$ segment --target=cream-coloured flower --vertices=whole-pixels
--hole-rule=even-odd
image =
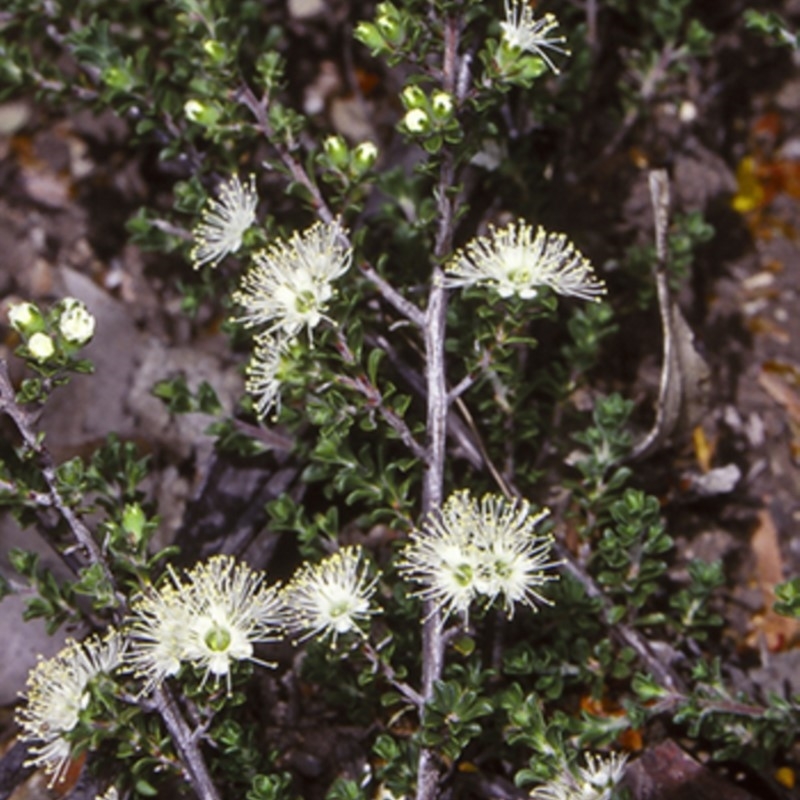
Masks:
[[[532,800],[610,800],[614,790],[623,776],[627,755],[610,754],[607,759],[587,753],[586,758],[587,766],[570,769],[566,767],[560,776],[549,783],[535,789],[531,794]]]
[[[175,575],[171,574],[172,583],[166,585],[157,591],[153,589],[137,598],[132,609],[132,617],[127,633],[131,645],[125,659],[127,665],[136,675],[144,680],[143,692],[148,693],[160,685],[166,678],[177,675],[187,658],[192,619],[190,606],[186,602],[186,591]]]
[[[65,298],[61,303],[61,309],[58,321],[59,330],[64,339],[72,344],[81,346],[89,342],[95,332],[95,318],[89,311],[84,303],[74,298]]]
[[[254,224],[258,199],[255,184],[255,178],[251,175],[248,183],[242,185],[238,176],[234,176],[220,187],[217,200],[210,198],[202,212],[202,220],[193,231],[194,246],[190,255],[195,270],[206,264],[216,267],[225,256],[240,250],[244,233]]]
[[[235,661],[248,660],[260,663],[253,655],[253,645],[260,642],[271,642],[281,638],[281,609],[277,588],[263,586],[263,576],[230,556],[218,555],[192,568],[183,581],[170,571],[170,582],[138,599],[133,608],[133,616],[128,630],[131,646],[126,662],[135,673],[146,680],[144,690],[148,691],[157,686],[166,678],[177,674],[183,664],[189,663],[205,672],[204,681],[211,675],[218,679],[224,676],[230,691],[232,666]]]
[[[342,549],[317,564],[304,564],[282,592],[287,628],[302,639],[314,636],[321,638],[330,636],[334,644],[339,636],[352,632],[360,633],[359,624],[375,613],[369,603],[376,589],[378,577],[372,575],[360,548],[351,546]]]
[[[28,701],[16,712],[16,720],[22,731],[20,738],[24,741],[37,743],[29,749],[32,756],[25,764],[44,768],[47,773],[52,775],[51,785],[62,777],[71,755],[71,746],[66,737],[78,724],[81,713],[89,704],[89,684],[100,675],[113,673],[121,662],[124,646],[118,634],[113,631],[103,639],[93,637],[79,644],[69,639],[64,648],[53,658],[40,660],[28,676],[26,693],[22,696]]]
[[[552,537],[537,535],[535,528],[549,514],[547,510],[534,513],[527,501],[509,501],[498,495],[487,495],[482,498],[477,514],[477,526],[474,533],[474,542],[481,555],[478,586],[480,592],[490,603],[501,596],[507,614],[512,617],[515,604],[520,603],[536,609],[537,604],[552,603],[538,591],[539,587],[559,577],[547,571],[559,566],[561,562],[553,561],[550,556],[553,542]]]
[[[244,277],[240,290],[234,293],[233,300],[243,308],[243,314],[236,319],[248,326],[267,326],[267,332],[277,332],[293,338],[305,327],[310,333],[325,316],[324,312],[334,293],[332,282],[343,275],[350,267],[352,260],[352,251],[346,244],[342,229],[336,224],[317,223],[301,234],[295,232],[289,241],[278,240],[254,257],[255,265]]]
[[[480,587],[481,554],[473,539],[476,526],[475,510],[471,500],[466,492],[458,492],[449,497],[441,510],[430,515],[421,528],[412,532],[408,543],[402,552],[398,567],[404,577],[423,586],[415,595],[428,600],[446,616],[452,613],[468,614],[469,606],[479,595]]]
[[[515,604],[520,603],[535,608],[538,603],[549,603],[538,588],[558,577],[547,572],[559,564],[549,559],[552,538],[536,534],[535,529],[547,512],[533,513],[527,501],[508,501],[497,495],[486,495],[479,504],[467,491],[458,491],[450,496],[440,511],[431,515],[420,530],[414,531],[402,553],[399,568],[404,576],[424,587],[416,595],[432,602],[446,616],[452,613],[467,614],[470,604],[479,598],[490,604],[501,596],[508,616],[513,614]]]
[[[483,285],[493,288],[504,298],[516,295],[523,299],[536,298],[541,286],[547,286],[559,294],[595,301],[606,292],[605,284],[595,276],[592,266],[563,234],[547,233],[540,227],[535,231],[521,219],[516,225],[512,223],[502,230],[491,228],[488,236],[477,237],[458,253],[446,269],[444,284],[450,288]]]
[[[257,573],[244,564],[237,564],[233,556],[217,555],[196,566],[188,573],[186,601],[191,620],[185,657],[198,668],[206,670],[204,680],[211,675],[218,679],[225,676],[230,691],[231,669],[234,662],[243,660],[258,661],[253,655],[253,644],[277,641],[281,633],[281,605],[277,588],[263,585],[263,574]]]
[[[55,346],[52,338],[48,335],[42,332],[37,332],[32,335],[27,344],[28,351],[33,358],[38,361],[45,361],[52,357],[55,353]]]
[[[524,0],[506,0],[505,5],[506,21],[500,24],[503,32],[503,41],[511,48],[534,54],[540,58],[557,74],[559,71],[546,52],[548,49],[568,56],[569,51],[563,47],[565,39],[562,35],[550,35],[558,26],[558,21],[553,14],[548,13],[538,20],[534,19],[532,7]]]
[[[283,339],[274,337],[269,334],[264,334],[257,337],[254,351],[246,370],[247,377],[246,384],[246,389],[255,399],[255,408],[260,417],[265,417],[273,407],[280,409],[281,369],[287,357],[287,343]]]

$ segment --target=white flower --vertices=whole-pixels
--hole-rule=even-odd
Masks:
[[[158,591],[152,590],[138,598],[132,609],[133,617],[127,632],[131,644],[125,662],[135,674],[145,680],[143,692],[148,693],[158,686],[168,677],[176,675],[187,658],[190,626],[192,621],[191,610],[185,600],[185,589],[172,574],[173,585],[167,585]]]
[[[622,778],[628,755],[611,754],[607,759],[590,754],[586,754],[587,767],[572,770],[565,768],[563,773],[552,781],[534,790],[531,794],[532,800],[610,800],[614,789]]]
[[[605,284],[595,276],[592,266],[563,234],[546,233],[540,226],[533,237],[533,228],[520,219],[516,226],[512,223],[502,230],[491,228],[489,236],[476,238],[469,243],[464,251],[458,252],[446,271],[444,283],[448,288],[478,285],[486,285],[496,290],[500,296],[505,298],[516,295],[523,299],[536,298],[540,286],[548,286],[558,294],[596,301],[606,291]]]
[[[310,331],[325,317],[324,310],[335,292],[331,283],[349,269],[352,259],[352,250],[346,246],[343,231],[337,224],[317,223],[301,234],[295,232],[288,242],[279,240],[254,256],[256,264],[244,277],[240,290],[234,293],[233,300],[245,309],[243,315],[237,319],[249,326],[268,325],[267,332],[279,330],[288,337],[293,337],[305,327]]]
[[[131,640],[131,652],[126,661],[138,675],[146,678],[145,691],[160,684],[165,678],[176,674],[185,662],[205,671],[203,682],[211,675],[225,677],[230,691],[232,663],[241,660],[259,661],[253,655],[254,643],[276,641],[280,636],[280,603],[276,588],[262,586],[263,576],[228,556],[219,555],[197,565],[187,573],[185,582],[170,572],[171,582],[158,591],[142,597],[133,607],[133,617],[128,634]]]
[[[546,570],[559,566],[561,562],[555,562],[549,559],[552,542],[552,537],[536,535],[535,528],[549,512],[545,510],[534,514],[527,501],[509,501],[496,495],[485,495],[481,502],[474,538],[475,543],[481,554],[479,591],[491,602],[502,595],[507,615],[512,616],[515,603],[521,603],[535,609],[537,603],[551,604],[536,588],[557,579],[557,575],[545,574]]]
[[[425,600],[429,600],[446,616],[452,613],[467,614],[470,604],[478,596],[480,583],[481,555],[473,540],[473,534],[476,526],[473,504],[465,491],[452,495],[438,512],[431,514],[421,528],[412,532],[408,543],[402,553],[399,570],[407,578],[424,586],[415,594]]]
[[[234,176],[219,188],[219,200],[210,199],[202,212],[202,220],[193,231],[194,246],[191,252],[190,257],[195,270],[208,263],[215,267],[226,256],[239,250],[244,233],[253,225],[258,201],[255,185],[255,178],[251,175],[248,184],[242,184],[238,176]]]
[[[246,390],[254,396],[256,410],[260,417],[265,417],[274,405],[280,410],[281,368],[284,364],[287,354],[287,345],[285,340],[266,334],[261,334],[256,340],[254,352],[246,370],[247,377]]]
[[[557,74],[559,71],[545,51],[547,49],[566,55],[570,52],[563,47],[566,38],[560,35],[550,36],[551,32],[559,25],[554,15],[549,13],[536,21],[533,16],[533,8],[524,0],[506,0],[505,5],[506,22],[501,23],[504,42],[511,48],[534,54],[540,58]]]
[[[89,683],[101,674],[111,674],[120,664],[124,648],[119,635],[113,632],[103,639],[92,638],[80,643],[68,640],[65,647],[53,658],[39,661],[30,673],[27,680],[26,703],[16,712],[16,720],[22,731],[20,738],[24,741],[39,742],[29,750],[33,756],[25,765],[42,766],[52,777],[51,785],[60,779],[70,758],[71,746],[66,737],[78,724],[80,713],[89,705]]]
[[[37,332],[32,335],[27,344],[28,351],[32,357],[38,361],[45,361],[52,357],[55,353],[55,346],[51,336],[41,332]]]
[[[232,556],[217,555],[194,567],[187,575],[188,583],[187,603],[192,620],[190,627],[186,657],[197,667],[206,670],[204,681],[211,673],[218,679],[224,675],[230,688],[230,673],[233,662],[243,660],[259,661],[253,657],[253,644],[261,642],[271,642],[279,639],[281,629],[279,596],[276,588],[262,586],[263,575],[252,571],[246,564],[237,564]]]
[[[399,569],[408,578],[424,586],[416,595],[432,602],[446,616],[453,612],[466,614],[472,601],[482,597],[489,604],[502,595],[506,612],[511,616],[516,602],[535,608],[537,603],[549,603],[537,588],[554,579],[558,576],[545,574],[546,570],[556,567],[559,563],[547,560],[553,539],[537,535],[534,529],[547,512],[534,514],[526,501],[508,501],[496,495],[485,495],[480,504],[464,490],[450,496],[440,511],[431,515],[421,529],[413,532],[401,558]]]
[[[60,315],[58,321],[59,330],[62,336],[69,342],[76,345],[84,345],[93,337],[95,329],[95,318],[89,311],[84,303],[74,298],[66,298],[62,301]]]
[[[304,564],[283,591],[282,595],[285,611],[287,628],[295,634],[302,634],[301,638],[332,636],[333,642],[340,636],[352,631],[360,634],[359,623],[375,612],[370,607],[370,600],[375,591],[378,578],[370,575],[369,567],[362,559],[362,550],[356,547],[345,547],[317,564]]]

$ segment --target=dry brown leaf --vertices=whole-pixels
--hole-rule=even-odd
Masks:
[[[762,369],[758,379],[761,386],[773,399],[786,409],[793,422],[800,424],[800,395],[796,392],[778,375],[766,370]]]
[[[775,586],[784,580],[783,562],[778,539],[778,532],[771,514],[768,509],[762,509],[758,515],[758,522],[751,540],[751,548],[755,561],[755,579],[763,593],[765,612],[752,620],[753,631],[747,643],[757,647],[762,636],[769,650],[774,651],[782,649],[792,642],[800,633],[800,624],[797,620],[777,614],[772,607],[775,600]]]

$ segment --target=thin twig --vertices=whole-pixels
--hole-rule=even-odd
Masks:
[[[401,314],[419,327],[424,326],[426,320],[424,312],[404,297],[377,273],[377,271],[370,265],[363,262],[360,267],[362,274],[376,287],[383,298]]]
[[[103,553],[88,528],[80,518],[64,501],[59,492],[56,470],[52,457],[33,427],[33,415],[17,403],[5,360],[0,359],[0,412],[12,420],[27,448],[35,455],[38,467],[48,488],[49,505],[58,511],[92,564],[100,567],[106,580],[114,592],[118,604],[114,614],[117,622],[124,617],[127,607],[126,598],[119,590]],[[155,694],[156,706],[175,745],[187,769],[187,776],[200,800],[219,800],[219,795],[214,787],[198,745],[167,689],[159,687]]]
[[[465,459],[476,469],[482,469],[485,464],[482,454],[484,449],[477,438],[477,430],[465,423],[449,408],[447,423],[447,434],[456,442],[459,453]],[[404,362],[397,352],[396,348],[382,335],[374,336],[368,333],[364,339],[385,351],[392,364],[415,394],[423,399],[427,397],[425,380],[421,374]]]
[[[99,565],[107,582],[113,587],[114,579],[106,563],[99,546],[89,530],[75,513],[64,501],[59,492],[55,465],[49,452],[33,428],[32,415],[17,404],[6,361],[0,359],[0,412],[9,417],[17,429],[26,447],[35,455],[39,469],[47,486],[50,506],[56,509],[72,531],[78,543],[93,564]]]
[[[370,662],[389,682],[403,697],[411,703],[421,712],[424,705],[424,701],[422,697],[418,692],[405,682],[398,679],[391,665],[381,659],[379,653],[366,639],[361,646],[362,651]]]

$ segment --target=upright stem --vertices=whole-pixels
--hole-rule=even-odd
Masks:
[[[424,330],[427,397],[427,469],[423,484],[422,513],[426,515],[441,507],[443,500],[444,470],[448,409],[449,405],[445,363],[447,293],[443,286],[442,260],[452,251],[455,201],[452,196],[456,171],[451,154],[445,151],[442,157],[436,194],[439,213],[439,222],[434,251],[435,265],[432,274]],[[435,682],[441,679],[444,663],[443,622],[441,612],[428,600],[425,604],[422,637],[422,695],[426,703],[432,701]],[[438,794],[439,770],[435,751],[424,747],[420,751],[417,774],[417,800],[434,800]],[[443,89],[453,92],[455,84],[459,33],[457,18],[445,19],[444,31]]]
[[[441,506],[442,502],[447,412],[448,408],[444,352],[447,293],[441,285],[442,270],[438,266],[434,269],[424,334],[426,361],[428,458],[423,487],[423,513],[427,514]],[[422,693],[425,703],[432,699],[435,682],[441,678],[444,662],[443,620],[439,609],[429,601],[424,604],[424,618],[422,634]],[[437,794],[439,771],[434,751],[423,747],[419,756],[417,778],[417,800],[434,800]]]
[[[174,699],[166,685],[155,689],[154,696],[156,707],[168,731],[182,762],[186,776],[199,800],[220,800],[220,796],[212,780],[196,738],[180,712]]]

